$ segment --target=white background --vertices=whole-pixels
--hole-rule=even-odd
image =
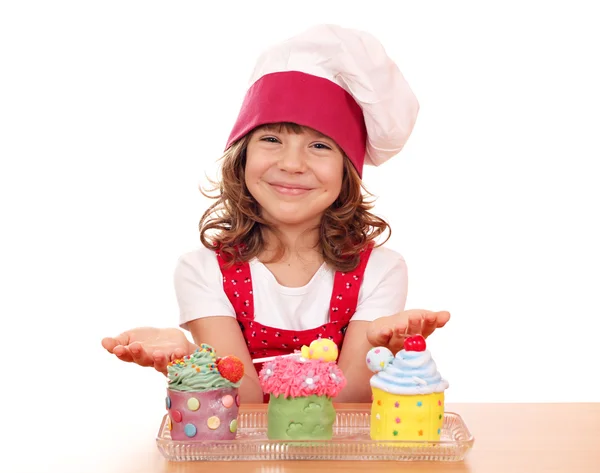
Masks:
[[[402,70],[422,105],[417,125],[404,151],[382,167],[365,171],[365,182],[379,198],[377,212],[389,220],[394,232],[389,245],[406,256],[410,279],[407,308],[447,309],[452,312],[451,324],[431,337],[429,345],[445,378],[449,379],[448,402],[599,401],[597,335],[600,252],[598,248],[600,82],[597,17],[585,2],[382,2],[282,2],[171,2],[108,0],[100,2],[4,2],[0,8],[0,90],[1,306],[3,376],[2,397],[4,432],[15,441],[11,449],[15,458],[36,442],[36,454],[27,456],[40,470],[71,467],[75,471],[92,471],[90,451],[111,456],[134,445],[152,445],[163,410],[165,379],[153,371],[122,363],[101,349],[101,338],[140,325],[175,326],[179,316],[171,279],[178,255],[199,245],[197,223],[207,203],[197,191],[206,171],[211,176],[237,113],[255,59],[263,48],[317,23],[329,22],[368,30],[380,39]],[[130,439],[127,425],[144,426],[147,438]],[[61,454],[68,443],[80,453]]]

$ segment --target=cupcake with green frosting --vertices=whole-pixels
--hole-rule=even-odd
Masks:
[[[244,372],[244,367],[241,361],[233,356],[218,358],[213,347],[203,344],[193,353],[168,364],[168,383],[166,403],[168,414],[168,425],[172,440],[200,441],[205,440],[228,440],[236,437],[238,409],[240,403],[238,391]]]
[[[263,365],[259,377],[263,391],[270,395],[267,412],[267,438],[274,440],[328,440],[332,438],[336,412],[333,405],[333,400],[346,384],[346,379],[337,365],[338,349],[334,342],[328,339],[320,339],[312,342],[309,347],[303,346],[301,351],[290,356],[281,356]]]

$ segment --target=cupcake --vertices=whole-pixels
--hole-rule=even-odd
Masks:
[[[193,441],[212,440],[228,440],[236,437],[238,409],[240,404],[238,391],[244,372],[244,367],[241,361],[233,356],[217,358],[214,350],[210,345],[202,344],[193,354],[169,363],[168,368],[168,383],[166,403],[168,414],[168,425],[172,439]]]
[[[326,440],[332,438],[332,428],[336,414],[332,401],[347,383],[336,362],[339,348],[330,339],[320,339],[312,342],[309,347],[303,346],[300,353],[278,357],[264,364],[259,374],[259,378],[264,392],[269,395],[267,414],[268,427],[267,432],[268,438],[274,440]]]
[[[442,378],[426,346],[425,340],[420,334],[406,339],[403,349],[394,356],[389,349],[381,347],[373,348],[368,352],[366,361],[370,370],[376,373],[370,381],[373,394],[370,436],[375,440],[439,441],[444,418],[444,392],[450,384]]]

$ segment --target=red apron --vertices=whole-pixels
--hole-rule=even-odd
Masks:
[[[247,262],[225,268],[226,262],[217,250],[216,253],[223,277],[223,288],[236,313],[236,317],[241,328],[252,359],[288,354],[300,349],[304,345],[309,345],[313,340],[324,337],[333,340],[341,351],[342,343],[347,326],[357,307],[359,292],[368,260],[373,246],[369,246],[360,253],[360,262],[356,269],[350,272],[335,272],[334,283],[329,312],[329,322],[321,326],[300,332],[275,328],[263,325],[254,320],[254,305],[250,267]],[[255,364],[256,370],[260,371],[261,366]]]

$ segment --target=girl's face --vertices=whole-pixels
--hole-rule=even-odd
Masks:
[[[275,225],[293,225],[312,226],[318,224],[324,212],[338,197],[342,184],[344,155],[335,142],[331,139],[310,128],[304,128],[299,135],[280,125],[262,127],[254,131],[249,141],[246,152],[245,182],[250,192],[261,207],[263,218]]]

